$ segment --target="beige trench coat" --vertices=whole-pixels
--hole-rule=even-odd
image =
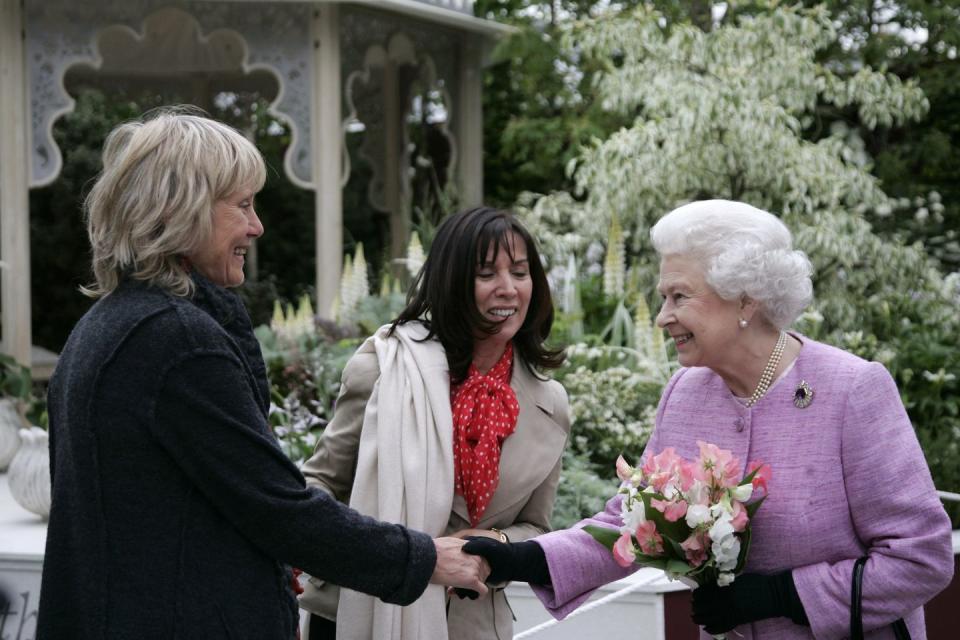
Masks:
[[[568,396],[559,382],[539,379],[516,361],[511,381],[520,409],[516,431],[504,441],[501,455],[499,485],[477,528],[497,528],[505,532],[511,541],[523,541],[548,531],[561,468],[561,458],[570,429]],[[357,455],[365,408],[379,374],[378,362],[375,353],[358,353],[353,356],[345,367],[335,413],[311,457],[301,468],[308,483],[326,491],[344,503],[349,503],[357,460]],[[507,640],[513,637],[513,615],[503,591],[498,589],[477,600],[451,598],[448,603],[448,637],[452,640]],[[311,576],[299,604],[304,610],[335,620],[339,593],[337,588]],[[471,527],[464,499],[456,495],[445,535]]]

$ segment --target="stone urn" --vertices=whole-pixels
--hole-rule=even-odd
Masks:
[[[0,472],[5,471],[9,465],[20,446],[20,439],[19,432],[23,425],[20,415],[17,409],[16,401],[10,398],[0,398]]]
[[[20,430],[21,445],[9,467],[8,474],[8,483],[10,492],[15,501],[27,510],[46,519],[50,513],[51,496],[50,462],[48,444],[48,432],[38,427]]]

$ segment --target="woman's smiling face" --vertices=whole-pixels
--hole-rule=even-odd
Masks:
[[[244,270],[245,256],[252,240],[262,235],[264,230],[254,208],[255,191],[251,189],[243,189],[215,203],[211,235],[205,246],[187,256],[193,267],[213,283],[223,287],[235,287],[244,283]]]
[[[658,326],[668,331],[676,346],[680,364],[685,367],[700,366],[715,368],[728,360],[727,355],[736,343],[739,331],[738,323],[741,306],[738,300],[730,301],[722,299],[706,282],[704,270],[694,258],[682,255],[670,255],[662,257],[658,287],[663,303],[655,321]]]
[[[520,236],[512,232],[507,237],[508,246],[491,246],[484,260],[477,265],[474,281],[475,304],[479,312],[485,319],[498,325],[499,332],[483,339],[500,342],[504,345],[515,336],[524,323],[532,294],[533,286],[529,267],[526,244]]]

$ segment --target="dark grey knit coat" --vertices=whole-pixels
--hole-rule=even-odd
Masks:
[[[49,391],[52,497],[37,631],[39,639],[289,639],[295,637],[297,614],[288,565],[392,603],[409,604],[424,591],[437,559],[429,536],[362,516],[317,490],[307,488],[299,471],[283,454],[267,424],[268,390],[263,360],[248,317],[237,296],[196,275],[197,293],[188,300],[131,280],[95,304],[74,329],[59,360]]]

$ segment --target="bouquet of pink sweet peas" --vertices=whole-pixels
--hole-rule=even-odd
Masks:
[[[615,560],[624,567],[635,564],[663,569],[671,579],[680,579],[692,586],[715,583],[722,587],[730,584],[745,565],[750,542],[750,521],[765,498],[771,473],[770,466],[758,461],[748,463],[746,475],[741,477],[739,460],[729,451],[698,440],[700,456],[692,461],[684,460],[671,447],[647,458],[642,467],[631,467],[621,455],[617,462],[617,474],[623,483],[619,492],[623,495],[620,531],[594,526],[585,527],[586,531],[612,551]]]

